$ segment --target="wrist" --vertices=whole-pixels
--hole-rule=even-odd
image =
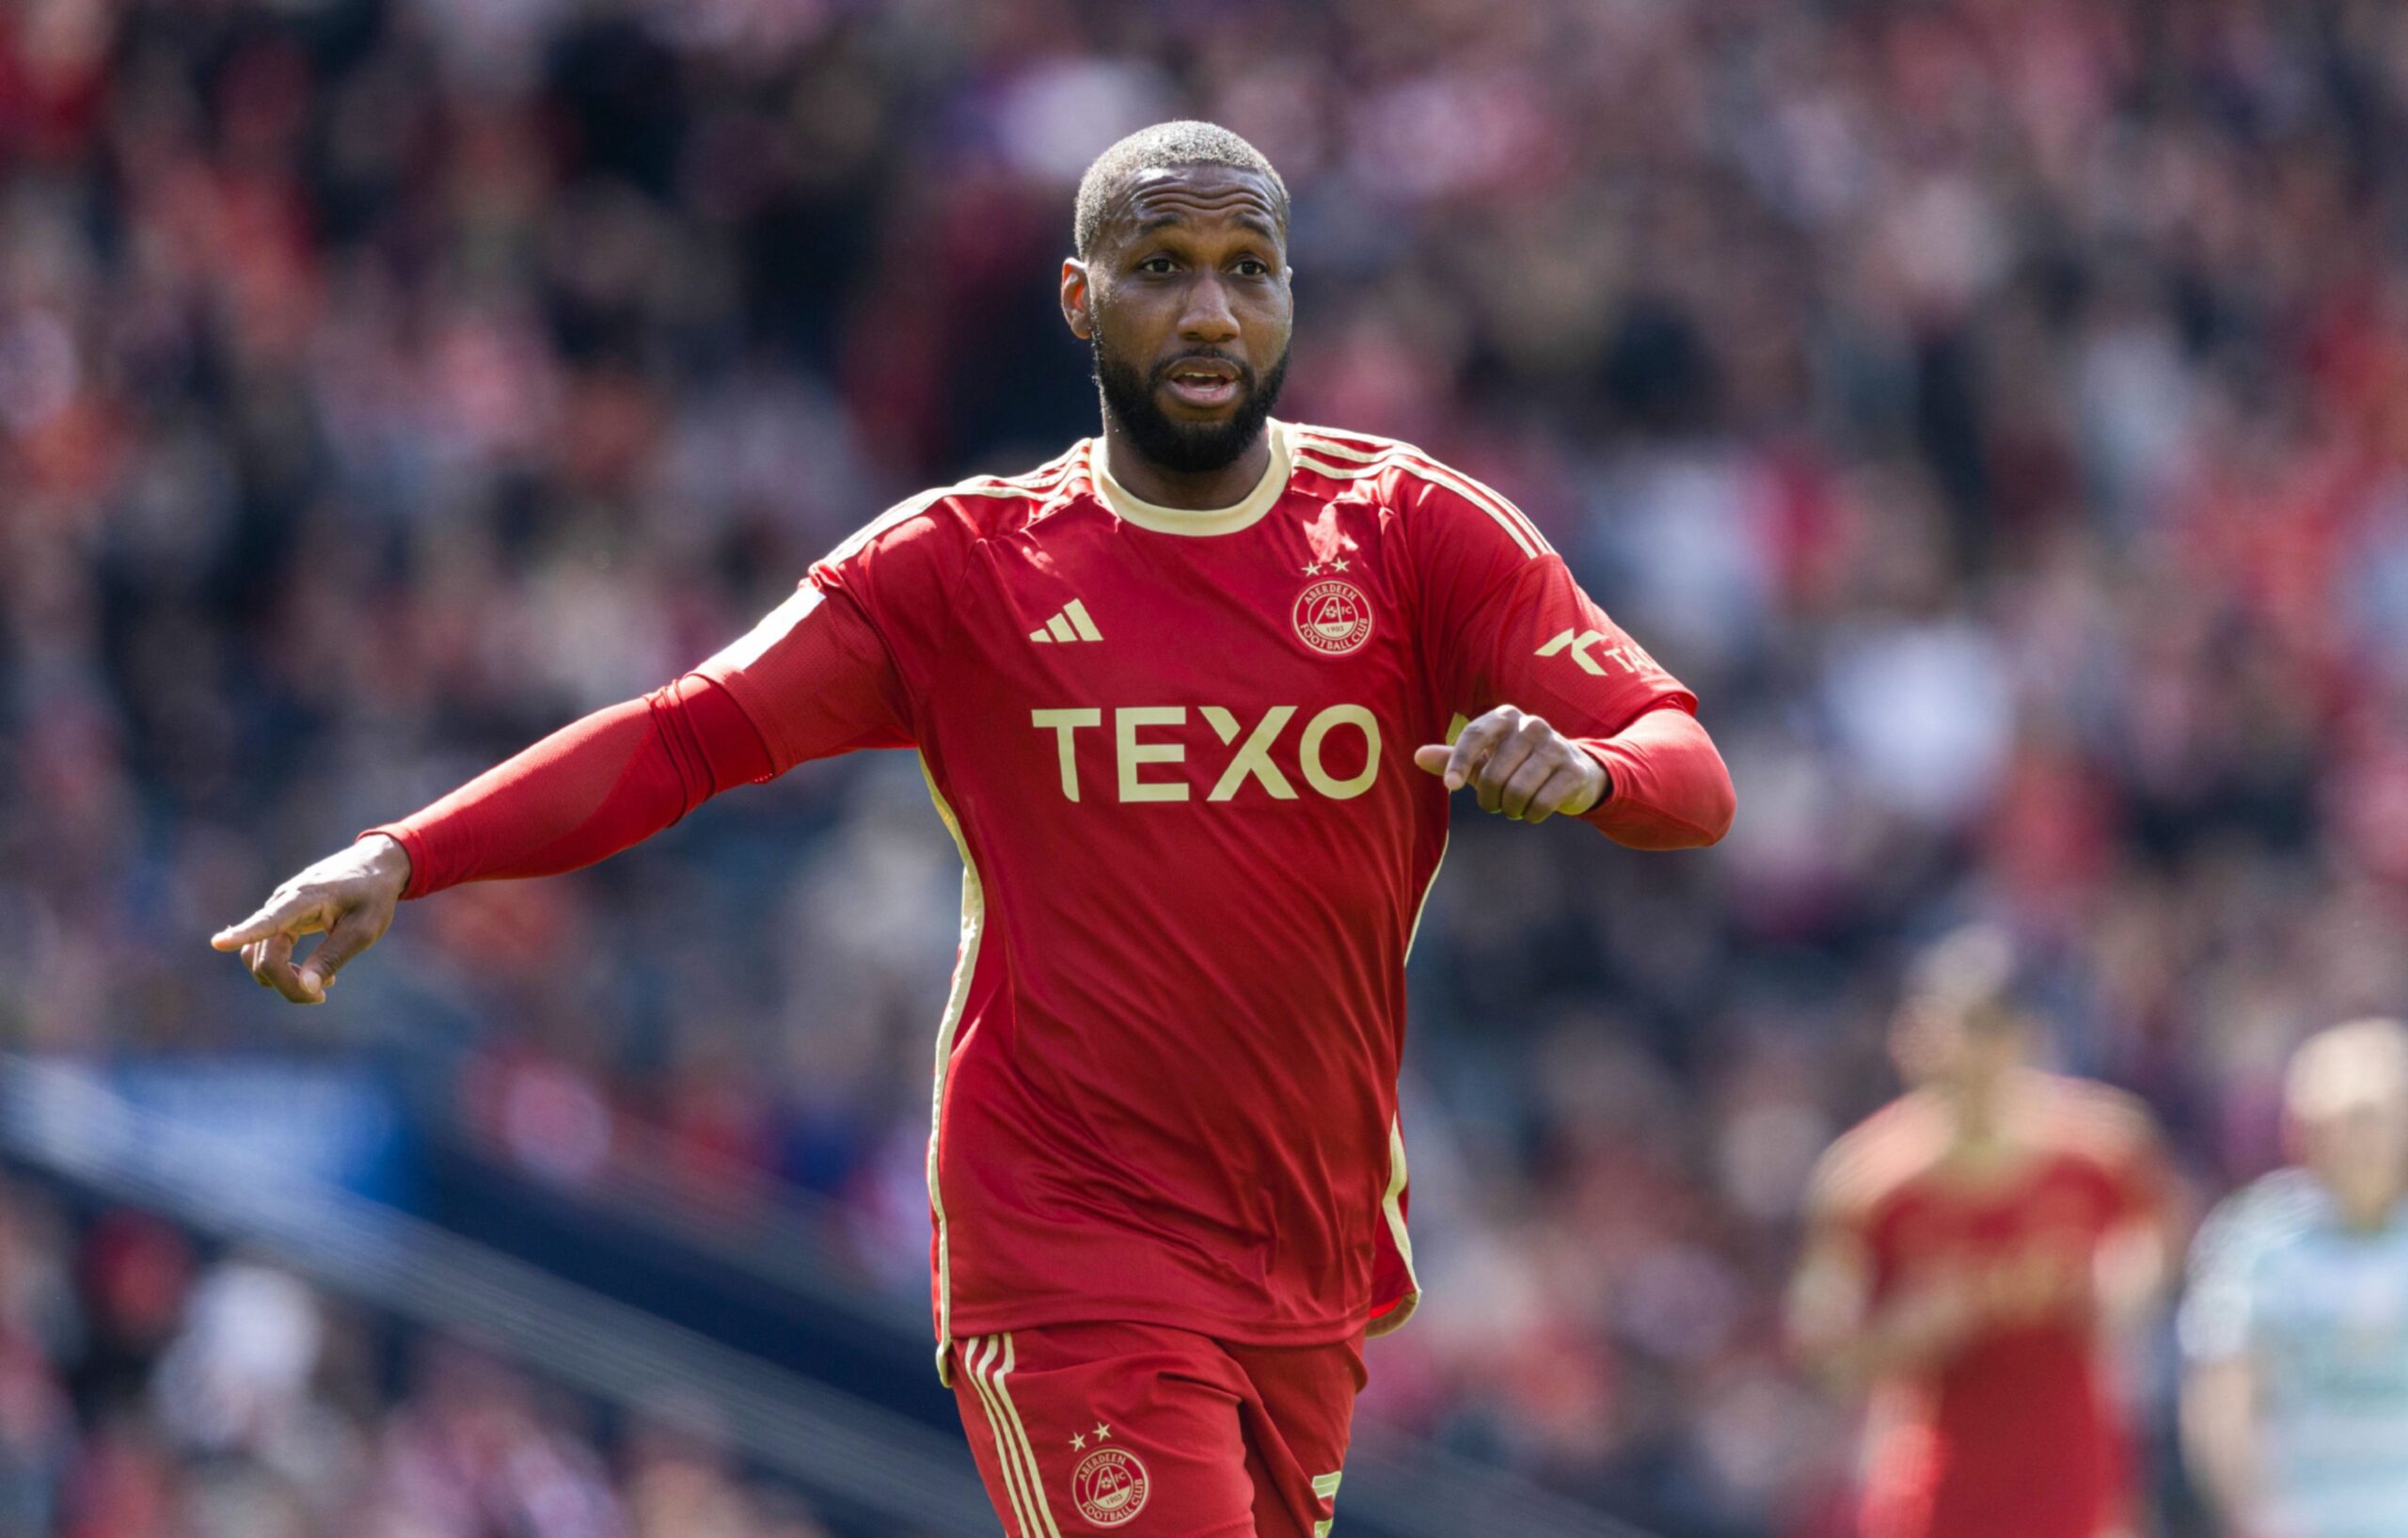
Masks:
[[[1610,769],[1589,743],[1574,740],[1579,751],[1579,759],[1589,771],[1590,786],[1583,794],[1586,800],[1577,798],[1562,809],[1573,816],[1585,815],[1605,804],[1613,793],[1614,784]]]
[[[413,865],[407,848],[391,833],[377,830],[361,834],[358,842],[365,846],[371,873],[390,884],[397,896],[407,892],[413,874]]]

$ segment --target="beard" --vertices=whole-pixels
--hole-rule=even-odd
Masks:
[[[1157,365],[1149,374],[1113,354],[1106,344],[1100,321],[1090,333],[1094,373],[1105,408],[1144,458],[1172,474],[1215,473],[1235,462],[1248,449],[1270,417],[1287,373],[1289,350],[1259,380],[1252,370],[1206,348]],[[1217,422],[1181,422],[1171,418],[1157,404],[1157,393],[1180,361],[1203,357],[1229,362],[1239,370],[1240,403],[1231,417]]]

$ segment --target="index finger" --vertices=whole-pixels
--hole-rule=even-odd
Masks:
[[[213,948],[221,951],[235,950],[249,943],[285,932],[293,926],[308,904],[296,895],[273,899],[239,924],[219,930],[211,938]]]
[[[1483,716],[1465,728],[1456,739],[1445,771],[1446,784],[1450,791],[1465,785],[1512,728],[1498,713],[1493,712]]]

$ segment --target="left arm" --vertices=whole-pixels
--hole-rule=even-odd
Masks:
[[[2220,1517],[2222,1530],[2235,1538],[2256,1538],[2274,1532],[2265,1500],[2260,1353],[2264,1343],[2261,1311],[2266,1278],[2260,1265],[2272,1192],[2260,1185],[2228,1198],[2209,1220],[2194,1242],[2189,1286],[2178,1320],[2178,1338],[2185,1364],[2178,1404],[2181,1443],[2188,1472]]]
[[[1735,811],[1735,794],[1727,769],[1705,730],[1687,710],[1675,705],[1654,706],[1611,737],[1573,737],[1545,719],[1507,704],[1492,709],[1459,734],[1453,745],[1426,745],[1416,750],[1416,764],[1446,778],[1450,790],[1472,786],[1483,810],[1536,824],[1558,813],[1585,817],[1619,844],[1649,850],[1711,846],[1727,831]]]
[[[2259,1397],[2255,1366],[2246,1355],[2191,1364],[2183,1374],[2178,1400],[2178,1430],[2188,1470],[2222,1520],[2226,1530],[2237,1538],[2253,1538],[2271,1530],[2264,1517],[2263,1479],[2259,1447]]]
[[[1517,511],[1489,489],[1457,477],[1458,486],[1419,486],[1415,547],[1424,598],[1424,642],[1444,702],[1469,721],[1450,743],[1418,747],[1414,761],[1455,788],[1472,787],[1482,809],[1534,824],[1559,813],[1582,817],[1616,841],[1639,848],[1665,849],[1711,845],[1728,831],[1735,797],[1726,767],[1695,714],[1697,699],[1583,593],[1562,561]]]

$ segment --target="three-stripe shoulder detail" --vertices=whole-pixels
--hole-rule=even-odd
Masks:
[[[1533,521],[1508,499],[1491,487],[1439,462],[1414,445],[1368,434],[1337,434],[1325,429],[1290,423],[1294,464],[1299,468],[1339,481],[1357,480],[1394,469],[1427,484],[1440,487],[1467,501],[1497,522],[1529,559],[1554,552]]]
[[[855,554],[878,537],[953,497],[974,497],[1042,503],[1056,494],[1076,465],[1068,454],[1036,470],[1015,477],[981,476],[925,491],[891,507],[848,536],[821,560],[827,563],[840,563]]]
[[[1926,1107],[1909,1097],[1883,1108],[1835,1141],[1819,1163],[1814,1178],[1813,1205],[1832,1213],[1866,1213],[1928,1166],[1941,1150],[1940,1131]]]
[[[1059,510],[1083,477],[1085,461],[1082,443],[1038,468],[1014,477],[977,477],[955,488],[958,493],[996,498],[1015,497],[1036,504],[1026,515],[1031,524]]]
[[[962,486],[982,489],[1015,489],[1047,494],[1058,488],[1069,471],[1083,462],[1083,440],[1054,459],[1034,469],[1011,476],[978,476],[962,483]]]

